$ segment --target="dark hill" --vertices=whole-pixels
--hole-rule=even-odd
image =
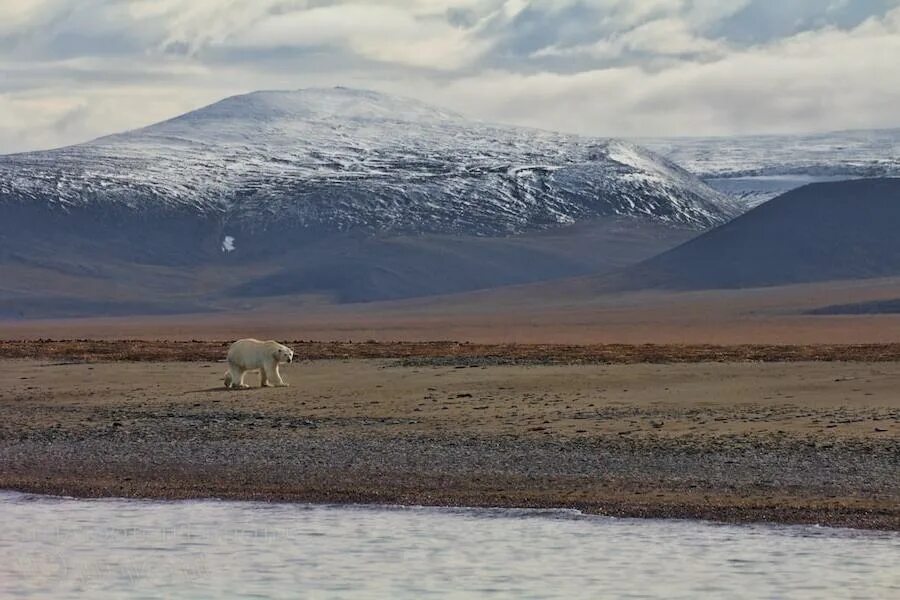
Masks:
[[[614,275],[600,279],[604,288],[631,289],[651,288],[692,289],[746,288],[843,279],[859,279],[900,274],[900,178],[882,178],[811,184],[789,192],[723,225],[705,233],[679,246]]]

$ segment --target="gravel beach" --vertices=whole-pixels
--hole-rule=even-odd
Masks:
[[[877,357],[861,361],[761,362],[757,360],[624,362],[628,364],[559,364],[439,355],[427,357],[335,358],[294,363],[281,369],[291,387],[227,391],[222,386],[223,364],[196,359],[104,362],[105,356],[13,358],[0,359],[0,488],[66,495],[174,498],[217,497],[239,499],[486,506],[568,507],[617,516],[697,518],[736,522],[770,521],[900,530],[900,362]]]

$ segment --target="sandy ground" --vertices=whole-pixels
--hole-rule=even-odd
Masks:
[[[205,496],[312,501],[390,502],[457,505],[568,506],[615,515],[813,523],[899,530],[900,518],[900,362],[842,362],[549,365],[498,366],[478,362],[422,360],[411,366],[394,359],[302,361],[282,369],[292,387],[227,391],[221,387],[223,364],[207,362],[78,362],[0,359],[0,487],[63,494],[177,498]]]

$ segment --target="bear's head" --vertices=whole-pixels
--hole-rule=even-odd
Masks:
[[[294,353],[292,349],[280,344],[276,344],[275,355],[276,360],[280,363],[288,363],[292,362],[293,357]]]

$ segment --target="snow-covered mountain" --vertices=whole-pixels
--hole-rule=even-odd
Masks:
[[[630,143],[479,123],[417,101],[367,91],[337,88],[257,92],[233,97],[158,124],[60,149],[0,156],[0,206],[72,212],[114,211],[120,219],[131,215],[192,214],[217,221],[239,250],[242,234],[270,229],[324,231],[362,230],[380,233],[440,233],[488,235],[518,233],[601,216],[634,216],[701,229],[724,222],[737,213],[734,203],[670,161]]]
[[[900,176],[900,127],[895,129],[857,130],[812,134],[736,136],[731,137],[643,139],[638,142],[682,166],[717,189],[734,197],[748,208],[805,184],[860,178]]]
[[[60,149],[0,157],[0,318],[192,311],[257,306],[263,302],[353,302],[429,295],[605,272],[649,258],[738,213],[732,201],[671,162],[633,144],[476,122],[417,101],[365,91],[336,88],[258,92],[229,98],[162,123]]]

